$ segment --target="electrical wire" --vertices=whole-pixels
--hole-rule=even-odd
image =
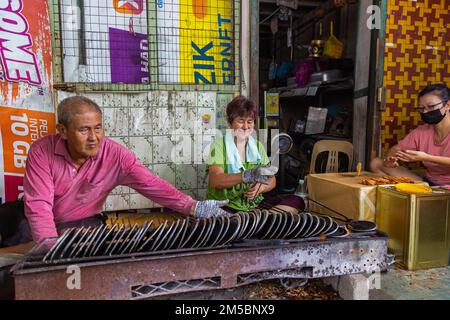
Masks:
[[[278,7],[276,10],[267,17],[258,23],[261,24],[265,22],[269,19],[279,11],[281,10],[281,7]]]
[[[337,219],[335,220],[339,220],[347,223],[352,221],[354,220],[350,219],[344,215],[335,210],[328,207],[319,202],[314,200],[309,197],[307,197],[308,201],[312,202],[319,205],[332,212],[338,215],[344,219],[342,219],[334,217],[333,218]]]

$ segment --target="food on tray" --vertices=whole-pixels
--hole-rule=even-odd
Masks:
[[[361,184],[374,186],[375,185],[396,184],[402,183],[409,184],[414,184],[414,180],[408,177],[385,176],[384,176],[383,177],[377,178],[372,178],[362,179]]]

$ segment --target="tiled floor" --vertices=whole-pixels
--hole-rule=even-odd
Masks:
[[[450,300],[450,265],[449,267],[430,269],[426,270],[412,271],[404,270],[393,266],[388,272],[382,274],[381,279],[381,290],[387,296],[383,296],[380,298],[389,298],[397,300]]]

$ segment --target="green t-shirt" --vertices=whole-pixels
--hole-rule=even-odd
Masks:
[[[230,201],[228,205],[229,207],[239,211],[247,211],[258,206],[259,204],[264,198],[262,194],[258,195],[253,201],[249,201],[245,195],[251,184],[247,183],[242,183],[226,189],[213,189],[208,182],[207,196],[206,194],[207,199],[224,200],[228,199]],[[225,173],[229,173],[226,161],[226,148],[224,138],[222,137],[215,140],[212,145],[210,151],[210,157],[207,162],[207,172],[209,166],[213,165],[223,168]],[[251,169],[259,165],[270,165],[270,161],[264,148],[261,142],[256,141],[258,150],[261,157],[261,163],[251,163],[247,161],[243,163],[245,170]]]

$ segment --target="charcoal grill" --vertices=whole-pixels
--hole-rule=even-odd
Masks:
[[[120,224],[104,225],[97,228],[74,228],[66,230],[58,239],[48,239],[33,249],[23,262],[15,266],[14,273],[17,299],[142,299],[162,295],[201,290],[230,288],[262,280],[278,278],[318,278],[356,273],[371,273],[387,269],[387,237],[378,231],[362,232],[350,232],[330,217],[305,213],[295,214],[280,210],[270,211],[260,208],[246,213],[200,219],[180,218],[158,224],[148,221],[141,224]],[[79,271],[80,288],[73,288],[67,283],[72,279],[74,267]]]

